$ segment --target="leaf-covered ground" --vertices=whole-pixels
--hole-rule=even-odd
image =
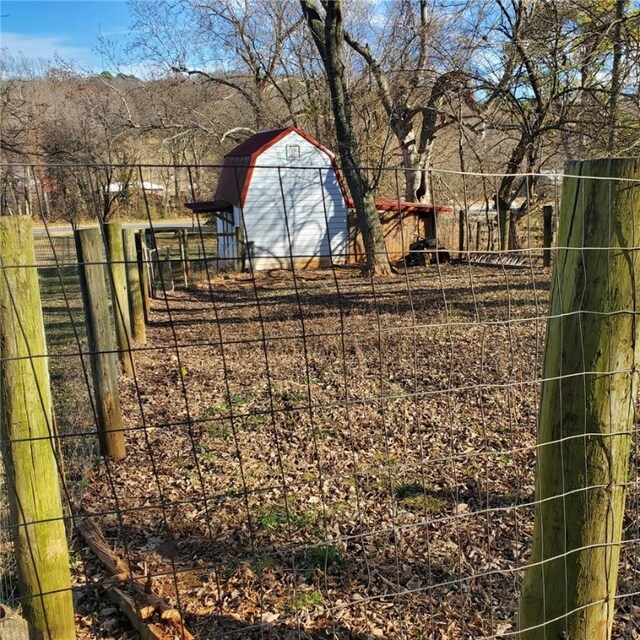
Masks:
[[[282,271],[217,279],[154,301],[146,348],[136,352],[137,379],[120,381],[127,431],[128,459],[96,468],[81,504],[85,512],[105,514],[99,520],[113,548],[142,575],[151,575],[153,588],[184,613],[189,629],[200,638],[403,638],[464,639],[508,635],[515,631],[519,585],[528,556],[532,526],[535,429],[550,272],[540,268],[517,270],[445,265],[372,282],[349,269],[292,273]],[[135,637],[98,590],[79,591],[80,636]],[[639,582],[637,492],[631,492],[625,535],[621,564],[620,594],[637,591]],[[638,595],[618,599],[616,638],[640,638]],[[104,574],[90,558],[77,572],[78,583],[103,581]]]

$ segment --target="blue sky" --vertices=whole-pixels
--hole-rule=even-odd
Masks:
[[[95,50],[100,32],[106,38],[115,42],[126,37],[130,21],[125,0],[0,0],[0,46],[7,47],[12,54],[17,55],[20,51],[26,58],[41,59],[53,59],[56,54],[65,61],[71,60],[85,70],[98,71],[109,66]]]

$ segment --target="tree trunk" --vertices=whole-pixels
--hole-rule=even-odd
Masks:
[[[387,254],[379,216],[376,208],[372,187],[361,162],[358,141],[353,129],[350,98],[348,92],[343,56],[344,33],[342,17],[342,0],[326,3],[326,19],[321,18],[315,0],[300,0],[304,16],[323,61],[331,94],[338,144],[338,149],[344,174],[355,205],[357,223],[363,237],[366,256],[366,271],[372,275],[388,275],[392,273]]]
[[[596,176],[613,180],[564,177],[560,229],[547,332],[539,423],[535,522],[531,564],[525,576],[520,605],[520,640],[537,640],[557,638],[603,640],[611,638],[628,469],[638,385],[635,367],[640,355],[637,317],[639,289],[635,250],[640,233],[640,183],[616,181],[618,177],[640,180],[640,159],[618,159],[567,163],[566,176]]]
[[[508,223],[505,219],[513,201],[512,189],[517,173],[522,162],[526,156],[529,143],[529,138],[526,132],[523,131],[517,144],[512,150],[506,169],[506,174],[502,177],[495,201],[499,229],[505,229],[504,239],[508,238],[508,245],[504,248],[515,249],[519,249],[517,238],[516,227],[517,221],[515,217],[511,215]]]
[[[420,173],[416,168],[420,162],[416,150],[416,140],[413,128],[402,135],[398,136],[402,154],[405,179],[405,201],[412,202],[416,200],[416,195],[420,181]]]
[[[613,55],[611,73],[611,84],[609,106],[609,127],[608,150],[609,154],[614,155],[616,143],[617,138],[618,104],[621,88],[621,66],[623,54],[622,45],[622,28],[625,15],[625,8],[626,0],[615,0],[615,19],[612,36],[613,40],[612,51]]]

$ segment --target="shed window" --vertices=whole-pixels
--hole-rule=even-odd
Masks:
[[[300,158],[300,146],[291,144],[292,145],[286,145],[286,159],[291,160]]]

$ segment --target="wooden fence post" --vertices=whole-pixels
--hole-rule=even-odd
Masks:
[[[242,225],[235,228],[236,238],[237,254],[239,263],[238,267],[239,267],[240,272],[244,272],[246,264],[246,249],[244,237],[244,230]]]
[[[539,420],[534,534],[531,563],[525,575],[520,605],[520,639],[583,638],[607,640],[611,637],[628,470],[638,386],[637,366],[640,354],[637,313],[640,294],[637,248],[640,236],[640,158],[567,162],[564,178],[557,259],[553,278],[545,352]]]
[[[183,269],[184,275],[185,287],[188,287],[189,279],[190,278],[191,266],[189,258],[189,246],[188,229],[180,229],[180,235],[181,257],[183,264]]]
[[[459,255],[459,259],[463,258],[464,249],[465,245],[465,212],[462,208],[459,211],[458,247]]]
[[[147,233],[143,230],[138,232],[138,241],[140,249],[140,253],[138,259],[138,267],[140,270],[140,280],[144,285],[142,289],[144,300],[144,306],[147,323],[149,322],[149,315],[151,312],[151,298],[155,297],[153,290],[153,268],[151,262],[151,256],[147,242]]]
[[[146,344],[146,334],[144,304],[138,262],[136,244],[136,231],[133,229],[123,229],[123,244],[126,267],[127,285],[129,301],[129,307],[131,323],[131,332],[133,337],[139,344]]]
[[[18,581],[24,615],[40,638],[55,640],[71,640],[75,638],[75,626],[67,544],[55,451],[52,404],[42,309],[36,267],[31,217],[23,216],[1,216],[0,224],[0,438],[3,442],[3,452],[12,534],[18,571]]]
[[[481,225],[480,220],[476,221],[476,232],[475,236],[476,242],[476,251],[480,251],[481,231]]]
[[[551,264],[551,249],[553,238],[552,224],[553,218],[553,207],[550,205],[544,205],[543,210],[543,266],[548,268]]]
[[[102,253],[102,237],[99,228],[75,230],[81,290],[83,300],[86,328],[89,347],[99,435],[102,454],[118,460],[126,456],[121,407],[117,382],[117,366],[116,349],[112,331]]]
[[[116,331],[116,338],[120,360],[125,374],[129,377],[134,377],[134,366],[131,348],[131,324],[129,308],[129,302],[122,234],[122,224],[118,222],[108,222],[104,226],[107,261],[107,269],[112,295],[112,305]]]

